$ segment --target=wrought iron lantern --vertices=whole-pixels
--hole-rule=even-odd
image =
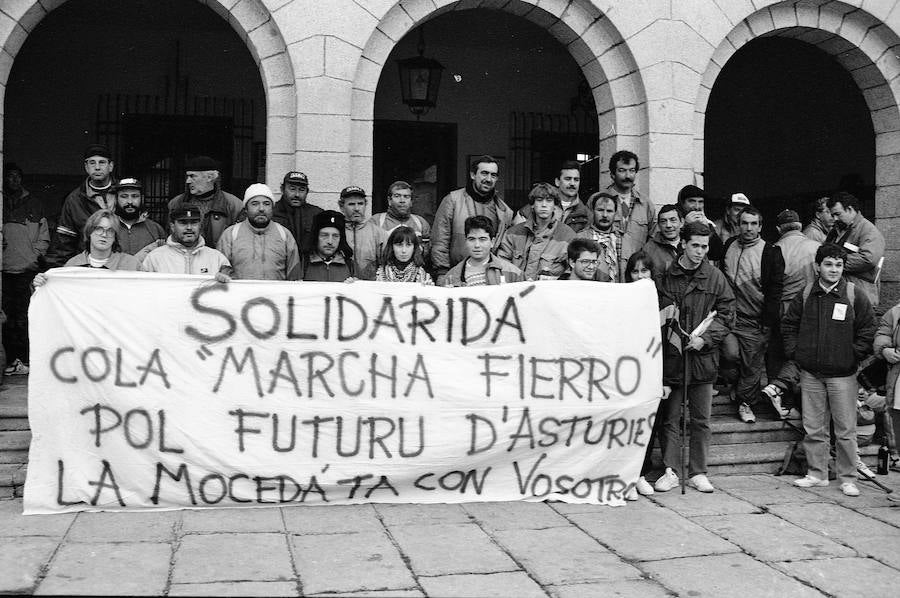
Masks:
[[[437,96],[441,78],[444,67],[436,60],[425,57],[424,27],[419,27],[418,56],[397,61],[400,77],[402,101],[418,119],[436,105]]]

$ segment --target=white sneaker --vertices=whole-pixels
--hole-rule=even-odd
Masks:
[[[633,486],[625,493],[624,498],[627,501],[637,501],[639,497],[636,487]]]
[[[858,479],[863,480],[869,480],[875,478],[875,474],[861,460],[856,463],[857,475]]]
[[[820,479],[810,475],[806,475],[805,477],[796,479],[793,483],[794,485],[802,488],[819,487],[824,487],[829,485],[829,481]]]
[[[841,484],[840,488],[844,495],[851,497],[856,497],[860,495],[860,491],[854,483],[850,482],[846,482]]]
[[[29,374],[29,366],[25,364],[17,357],[4,371],[4,375],[25,375]]]
[[[654,489],[658,492],[666,492],[678,486],[679,484],[679,478],[671,468],[666,468],[665,473],[655,482]]]
[[[699,491],[705,493],[710,493],[714,492],[714,488],[705,474],[698,474],[689,478],[689,485]]]
[[[785,411],[782,406],[781,399],[782,392],[780,388],[773,384],[767,384],[761,391],[761,396],[770,401],[777,414],[783,419]]]
[[[756,419],[754,413],[749,405],[745,403],[740,403],[738,410],[738,414],[741,421],[745,423],[755,423]]]
[[[645,496],[654,494],[654,489],[652,485],[646,480],[644,476],[640,476],[638,480],[635,485],[637,492],[641,495]]]

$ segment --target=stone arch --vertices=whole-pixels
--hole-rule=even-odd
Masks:
[[[229,23],[243,41],[258,66],[266,96],[267,122],[266,138],[267,142],[267,180],[276,180],[285,171],[293,168],[296,148],[296,93],[293,69],[282,34],[262,0],[196,0],[206,5]],[[14,59],[29,35],[44,17],[68,0],[13,0],[0,6],[0,122],[2,122],[6,86]],[[0,128],[0,157],[2,157],[2,128]]]
[[[856,83],[869,108],[875,133],[876,157],[876,216],[900,216],[898,207],[889,214],[883,210],[900,198],[900,88],[900,39],[893,29],[876,16],[843,2],[823,4],[816,2],[780,2],[756,11],[739,21],[717,47],[703,75],[695,105],[693,166],[695,179],[702,185],[705,114],[711,91],[719,73],[731,56],[751,40],[760,37],[782,36],[796,39],[815,46],[832,57],[845,68]],[[889,13],[894,3],[883,8]]]
[[[350,181],[372,181],[373,134],[375,93],[382,70],[394,45],[413,28],[440,15],[454,10],[483,9],[501,10],[525,18],[550,32],[569,52],[581,69],[592,91],[597,111],[600,135],[600,155],[607,158],[618,149],[627,148],[638,153],[645,160],[648,155],[648,120],[645,89],[636,60],[618,29],[603,12],[588,0],[563,0],[555,2],[541,2],[537,0],[513,0],[501,2],[494,0],[458,0],[445,3],[435,2],[441,8],[431,9],[418,3],[398,1],[388,10],[366,42],[353,77],[351,105],[350,158]],[[642,177],[647,178],[647,170],[642,167]]]

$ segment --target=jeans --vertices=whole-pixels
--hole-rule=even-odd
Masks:
[[[690,418],[689,476],[707,473],[707,460],[711,435],[709,424],[712,400],[712,383],[688,385],[688,403]],[[662,401],[661,408],[663,412],[663,424],[660,431],[663,460],[665,466],[679,473],[681,464],[680,435],[680,422],[682,407],[682,386],[676,386],[667,400]]]
[[[820,377],[801,369],[800,376],[803,409],[802,420],[806,435],[803,442],[808,464],[808,474],[822,480],[828,480],[828,469],[830,441],[830,424],[833,420],[835,435],[837,477],[841,483],[857,481],[857,446],[856,429],[857,409],[856,404],[858,385],[855,374],[843,377]]]
[[[749,326],[738,323],[732,330],[732,334],[736,337],[739,348],[739,359],[737,365],[737,379],[735,385],[735,400],[739,403],[745,403],[751,406],[757,402],[761,388],[761,382],[765,369],[765,359],[769,335],[757,326]]]
[[[7,357],[7,363],[11,363],[18,358],[28,365],[29,361],[28,323],[28,312],[31,295],[31,283],[35,276],[36,272],[15,273],[2,273],[2,307],[8,318],[2,329],[2,338]]]

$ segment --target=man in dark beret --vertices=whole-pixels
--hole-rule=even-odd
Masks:
[[[235,196],[221,189],[219,164],[212,158],[207,156],[198,156],[186,162],[186,188],[184,193],[178,195],[169,202],[168,209],[170,213],[186,203],[198,206],[201,212],[201,235],[209,247],[216,247],[222,232],[241,218],[244,203]]]

